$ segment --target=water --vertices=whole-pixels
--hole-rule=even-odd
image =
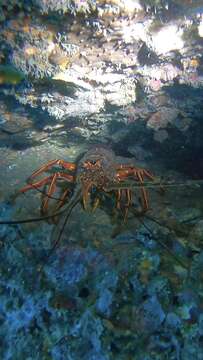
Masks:
[[[86,359],[146,359],[202,359],[202,324],[203,212],[202,201],[203,189],[202,144],[203,24],[201,2],[189,1],[150,1],[71,2],[39,1],[28,4],[12,2],[9,7],[5,3],[0,12],[0,164],[1,168],[0,187],[0,324],[0,359],[24,360],[33,359]],[[43,185],[23,193],[19,192],[33,172],[54,159],[66,160],[66,170],[61,165],[46,170],[31,180],[36,182],[57,172],[68,174],[65,182],[57,180],[55,191]],[[52,198],[44,215],[53,214],[55,207],[60,205],[59,198],[64,194],[63,205],[53,220],[8,224],[12,220],[19,221],[42,216],[41,211],[46,201],[48,189]],[[148,183],[143,190],[139,186],[141,179]],[[139,214],[148,203],[149,209],[145,214]],[[119,178],[124,180],[120,189]],[[91,148],[91,157],[86,155]],[[149,173],[155,177],[153,182]]]

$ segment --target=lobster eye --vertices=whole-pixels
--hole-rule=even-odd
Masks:
[[[83,163],[83,167],[87,169],[91,169],[98,165],[100,165],[100,161],[98,160],[89,160]]]

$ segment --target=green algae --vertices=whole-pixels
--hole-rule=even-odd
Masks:
[[[12,66],[8,65],[0,65],[0,85],[2,84],[7,85],[5,84],[12,85],[17,85],[25,78],[24,74],[16,69]]]

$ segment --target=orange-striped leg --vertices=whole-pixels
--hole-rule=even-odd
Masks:
[[[119,209],[121,208],[121,203],[120,205],[121,197],[121,191],[123,190],[119,189],[116,194],[117,195],[116,198],[116,208]]]
[[[70,193],[70,189],[68,187],[63,193],[61,197],[60,199],[59,197],[58,203],[54,210],[55,213],[63,206],[68,195]],[[58,220],[58,217],[56,216],[50,220],[56,224]],[[42,213],[42,208],[43,206],[42,204],[41,211]],[[46,197],[44,194],[44,198],[46,199]]]
[[[127,200],[127,202],[123,205],[125,206],[124,211],[124,222],[126,222],[127,217],[129,208],[132,202],[132,194],[130,190],[128,189],[126,189],[122,191],[125,191],[125,196]]]
[[[143,177],[144,179],[144,176],[150,179],[150,180],[154,180],[155,178],[153,174],[146,170],[141,168],[137,168],[133,166],[129,166],[125,164],[117,167],[117,176],[118,180],[123,180],[130,176],[135,176],[137,177],[137,181],[138,179],[139,181],[138,174],[141,174]]]
[[[71,175],[65,173],[61,173],[59,172],[52,175],[48,176],[36,182],[31,183],[25,186],[19,190],[19,191],[23,193],[31,189],[37,189],[51,182],[55,174],[60,174],[60,176],[57,176],[63,179],[69,181],[67,182],[72,182],[74,181],[74,177]]]
[[[117,192],[117,197],[116,201],[117,201],[116,205],[117,209],[121,209],[122,208],[121,205],[122,198],[125,197],[125,201],[127,198],[127,202],[123,203],[125,204],[122,204],[124,208],[124,222],[126,221],[128,213],[129,208],[132,203],[132,194],[131,190],[127,189],[119,189]]]
[[[144,177],[145,177],[151,180],[154,180],[155,178],[150,172],[144,169],[133,167],[126,164],[125,164],[118,167],[117,176],[118,180],[121,181],[126,179],[127,177],[134,176],[141,184],[144,183]],[[146,189],[145,190],[144,186],[141,186],[142,200],[142,208],[143,212],[145,212],[149,209],[148,196]]]
[[[100,201],[99,197],[96,197],[94,200],[94,202],[92,208],[92,212],[94,212],[98,207],[100,203]]]
[[[43,198],[42,202],[41,213],[44,214],[48,212],[48,207],[50,198],[52,198],[52,196],[56,191],[56,183],[58,179],[61,179],[66,181],[69,183],[73,181],[73,176],[70,175],[65,173],[57,172],[52,177],[51,182],[49,186],[48,190],[46,194]],[[61,201],[59,198],[59,202]]]
[[[31,180],[42,173],[45,172],[50,169],[54,166],[56,165],[60,166],[64,169],[66,169],[72,171],[76,170],[76,164],[59,159],[55,159],[57,160],[52,160],[47,163],[43,165],[32,174],[29,178],[29,180]]]
[[[23,193],[31,189],[38,189],[44,185],[47,185],[48,183],[49,187],[48,190],[46,194],[44,194],[44,198],[42,200],[41,213],[43,214],[47,212],[48,210],[48,206],[50,198],[54,197],[52,196],[56,190],[56,183],[58,179],[61,179],[66,181],[69,183],[74,181],[74,177],[71,175],[65,173],[59,172],[56,173],[50,176],[48,176],[43,179],[33,183],[27,185],[21,189],[20,188],[20,192],[24,192]]]
[[[148,195],[146,190],[143,185],[142,187],[141,185],[141,191],[142,195],[141,199],[143,212],[146,212],[149,208]],[[141,184],[144,182],[143,175],[142,177],[141,173],[137,173],[138,178]]]
[[[55,211],[58,211],[64,204],[67,197],[70,192],[70,190],[68,187],[63,193],[60,199],[59,198],[58,205],[56,207]]]
[[[90,190],[93,184],[91,182],[87,184],[83,184],[82,189],[82,197],[84,209],[87,210],[88,206],[88,202],[90,193]]]
[[[43,186],[44,185],[48,184],[52,179],[53,177],[53,175],[49,176],[48,176],[40,180],[30,184],[26,185],[22,188],[19,191],[23,193],[28,191],[32,189],[37,189]]]
[[[141,184],[143,184],[144,180],[144,176],[145,177],[153,181],[154,181],[155,178],[151,173],[144,169],[135,168],[134,171],[134,175],[137,177]],[[147,191],[144,186],[141,186],[141,188],[142,198],[141,196],[142,206],[143,212],[146,212],[149,208],[148,195]]]

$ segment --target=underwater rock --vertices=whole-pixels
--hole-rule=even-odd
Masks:
[[[202,280],[203,262],[203,252],[201,249],[200,253],[196,254],[193,258],[193,259],[191,267],[191,276],[193,280],[194,281],[198,283],[198,282]]]
[[[138,69],[138,73],[139,71],[146,79],[149,86],[153,91],[157,91],[161,89],[163,87],[162,86],[173,83],[173,81],[182,75],[183,73],[181,69],[171,63],[162,63],[158,65],[146,66],[144,66]]]
[[[134,292],[133,302],[137,305],[141,304],[143,297],[146,293],[146,291],[145,286],[141,283],[140,279],[139,279],[137,274],[134,274],[129,280]]]
[[[199,25],[198,26],[198,33],[200,37],[203,37],[203,18],[202,18]]]
[[[173,330],[171,331],[176,331],[181,328],[182,322],[180,318],[176,313],[171,312],[167,314],[166,317],[164,326],[170,331]]]
[[[96,303],[96,308],[98,312],[105,315],[105,316],[109,316],[110,314],[110,307],[112,303],[113,299],[113,296],[110,290],[104,288],[104,290],[102,290],[98,299]]]
[[[202,336],[203,334],[203,313],[201,313],[199,317],[198,323],[199,327],[199,335]]]
[[[53,347],[51,351],[51,355],[54,360],[67,360],[72,359],[72,356],[69,345],[67,342],[68,341],[61,341]]]
[[[182,50],[184,46],[184,42],[182,36],[183,34],[183,30],[179,28],[176,24],[171,24],[173,25],[168,25],[164,26],[156,33],[152,35],[152,46],[155,52],[159,55],[163,54],[165,55],[170,52],[176,50]]]
[[[157,245],[155,239],[154,241],[153,236],[150,232],[143,228],[140,229],[140,230],[135,233],[135,237],[137,241],[141,243],[144,247],[144,248],[148,249],[152,249],[156,248]]]
[[[48,278],[55,286],[57,288],[61,290],[67,290],[69,286],[76,284],[87,276],[86,261],[84,254],[78,249],[60,248],[56,253],[55,258],[52,262],[50,266],[46,266],[45,271]]]
[[[147,292],[150,297],[153,296],[157,296],[157,300],[158,298],[160,302],[166,306],[167,305],[171,302],[172,298],[172,294],[171,289],[169,282],[166,278],[159,276],[155,276],[150,282],[147,287]]]
[[[155,139],[153,140],[160,142],[158,143],[162,143],[167,139],[168,139],[169,136],[167,131],[164,129],[160,129],[158,130],[154,133],[153,139]]]
[[[98,90],[93,90],[84,92],[80,89],[75,90],[74,84],[71,86],[73,87],[67,86],[67,95],[61,92],[60,90],[46,93],[39,94],[37,89],[32,89],[29,96],[29,90],[26,91],[26,93],[21,93],[15,94],[19,102],[24,104],[29,105],[34,108],[40,108],[43,112],[48,113],[51,117],[61,121],[74,117],[79,117],[79,118],[97,113],[104,108],[104,98]],[[72,93],[71,96],[67,96],[70,91],[70,89]]]
[[[147,123],[147,125],[150,129],[151,128],[156,131],[157,130],[167,128],[168,124],[173,125],[173,124],[177,117],[179,113],[178,109],[173,109],[165,107],[162,107],[162,108],[151,116]]]
[[[179,302],[178,314],[179,313],[181,318],[185,320],[192,322],[190,323],[195,323],[198,319],[200,311],[199,306],[199,299],[198,295],[195,291],[194,289],[185,289],[179,294],[178,298]]]
[[[2,56],[7,59],[26,75],[32,83],[29,90],[25,84],[23,93],[16,87],[15,91],[9,89],[5,90],[22,103],[38,109],[58,121],[77,117],[81,119],[96,114],[112,107],[139,105],[140,100],[145,100],[145,106],[129,114],[127,107],[123,112],[124,116],[123,122],[130,125],[138,119],[147,119],[158,108],[151,105],[150,99],[146,99],[146,94],[157,94],[169,85],[173,86],[176,82],[197,86],[201,85],[201,77],[198,72],[201,64],[200,53],[201,44],[196,41],[195,48],[198,52],[196,58],[190,40],[185,38],[187,52],[179,52],[177,57],[173,50],[181,50],[179,44],[181,31],[186,32],[188,25],[187,19],[180,18],[181,26],[170,21],[156,26],[156,17],[148,10],[158,7],[169,15],[174,5],[169,6],[149,4],[144,6],[138,1],[124,4],[123,1],[103,3],[91,1],[63,1],[59,4],[54,0],[48,2],[39,0],[34,3],[43,14],[55,14],[54,24],[45,16],[46,21],[42,24],[36,13],[36,18],[17,17],[5,23],[0,33],[2,41]],[[94,130],[79,124],[74,128],[74,133],[80,137],[88,139],[92,136],[103,134],[108,136],[108,126],[96,129],[96,120]],[[154,137],[155,142],[164,143],[170,139],[170,134],[163,129],[166,120],[161,118],[162,126]],[[185,121],[177,121],[176,127],[186,132],[194,118],[185,113]],[[161,49],[161,39],[167,31],[172,32],[170,49]],[[141,49],[147,49],[146,57],[152,53],[155,60],[149,64],[139,60]],[[69,22],[61,29],[59,25],[64,13],[68,13]],[[170,117],[169,108],[179,107],[171,104],[163,105],[163,112],[167,111],[165,118]],[[194,22],[197,26],[200,22],[194,13]],[[85,14],[84,23],[80,18],[80,13]],[[60,86],[56,85],[56,80],[61,81]],[[174,121],[169,119],[167,125]],[[129,13],[128,17],[122,16]],[[139,87],[142,91],[139,95]]]
[[[196,244],[197,245],[201,247],[203,243],[203,220],[201,220],[197,222],[191,231],[191,235],[190,236],[191,238]]]
[[[132,144],[132,145],[128,147],[128,151],[134,156],[137,161],[146,161],[151,159],[152,157],[152,152],[151,154],[150,150],[146,150],[145,148],[140,145]]]
[[[44,0],[33,0],[35,6],[38,6],[42,14],[47,14],[51,13],[56,12],[59,14],[64,14],[68,12],[71,13],[76,14],[77,12],[80,13],[88,13],[95,9],[95,2],[91,0],[83,1],[73,0],[75,1],[65,0],[61,0],[60,2],[56,0],[48,0],[50,1]]]
[[[78,354],[80,353],[83,359],[86,351],[84,345],[90,345],[90,349],[94,350],[94,352],[99,354],[100,353],[102,349],[102,345],[101,340],[100,338],[103,332],[103,326],[101,320],[93,315],[90,308],[84,311],[84,312],[79,320],[76,320],[71,330],[71,335],[78,338],[78,340],[82,341],[83,345],[83,350],[81,347],[80,351],[78,346]],[[89,346],[87,346],[88,350]]]
[[[22,0],[14,0],[6,1],[8,0],[3,0],[1,1],[0,14],[0,22],[4,22],[10,18],[11,14],[15,12],[19,12],[21,15],[22,16],[25,14],[29,15],[32,10],[29,2]]]
[[[140,333],[149,334],[160,329],[160,327],[164,320],[166,315],[159,301],[158,300],[156,295],[153,295],[145,301],[139,309],[137,313],[136,319],[139,323],[139,325]]]
[[[121,106],[125,106],[130,104],[136,101],[136,89],[135,82],[134,80],[129,78],[130,79],[123,79],[119,82],[112,85],[113,84],[107,84],[103,89],[103,91],[105,95],[105,99],[110,105]]]
[[[83,69],[74,67],[69,71],[64,73],[59,73],[54,76],[52,81],[47,84],[47,93],[45,86],[41,95],[37,86],[35,88],[27,89],[26,93],[17,93],[16,96],[21,103],[28,104],[32,107],[39,107],[44,111],[48,112],[50,116],[54,117],[58,120],[64,120],[68,118],[89,116],[98,113],[105,108],[106,104],[110,106],[124,106],[130,104],[136,100],[136,85],[133,79],[122,76],[117,76],[110,72],[107,77],[105,73],[94,72],[90,75],[84,74]],[[90,85],[92,81],[95,85]],[[52,87],[52,92],[50,87]]]
[[[69,42],[69,48],[66,42],[66,38],[64,38],[64,46],[61,45],[61,37],[57,36],[53,29],[48,28],[46,25],[32,22],[28,19],[23,22],[22,18],[15,21],[14,20],[7,23],[0,32],[0,37],[4,43],[3,52],[9,52],[9,61],[24,77],[32,79],[39,79],[48,78],[53,76],[62,69],[64,69],[70,65],[78,52],[78,47]]]
[[[181,358],[185,359],[186,360],[201,360],[203,357],[203,352],[201,344],[201,339],[199,335],[198,329],[198,325],[194,324],[194,325],[189,327],[185,333],[184,342],[181,351]]]

